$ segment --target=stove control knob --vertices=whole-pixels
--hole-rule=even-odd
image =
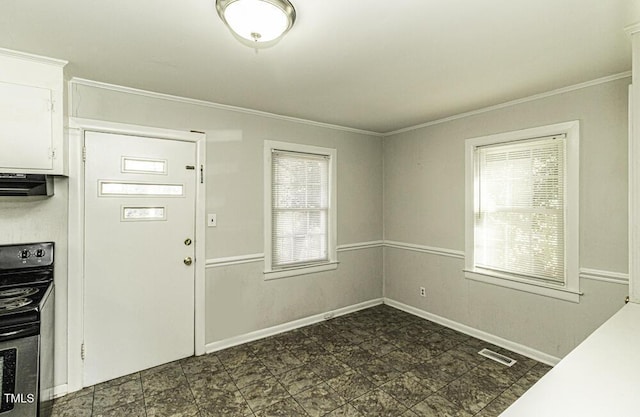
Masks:
[[[35,255],[37,257],[44,257],[45,253],[45,250],[43,249],[37,249]]]
[[[22,251],[21,249],[19,256],[21,259],[25,259],[29,257],[31,254],[29,250],[27,249],[23,249]]]

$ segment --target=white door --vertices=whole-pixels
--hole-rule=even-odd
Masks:
[[[86,132],[85,198],[84,361],[84,387],[191,355],[194,351],[194,267],[190,262],[194,257],[194,235],[196,172],[196,144],[189,142],[94,132]]]

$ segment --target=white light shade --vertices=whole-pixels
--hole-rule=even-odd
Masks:
[[[217,0],[217,9],[220,16],[223,20],[235,34],[244,39],[258,43],[263,43],[272,41],[277,39],[290,29],[293,24],[295,17],[295,12],[291,4],[283,0]]]

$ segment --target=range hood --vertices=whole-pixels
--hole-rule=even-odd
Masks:
[[[0,196],[52,196],[54,186],[53,181],[53,177],[42,174],[28,174],[6,173],[0,173]]]

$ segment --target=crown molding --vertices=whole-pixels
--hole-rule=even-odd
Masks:
[[[629,36],[634,34],[635,33],[640,32],[640,22],[636,22],[636,23],[630,25],[624,28],[625,31]]]
[[[616,74],[577,84],[534,95],[470,111],[417,125],[408,127],[385,133],[384,136],[388,137],[403,133],[464,118],[512,106],[545,98],[557,95],[614,81],[625,78],[631,77],[631,71],[626,71],[621,73]],[[637,28],[640,30],[640,23]]]
[[[69,85],[79,85],[159,99],[235,112],[319,127],[376,137],[388,137],[480,114],[557,95],[582,89],[626,78],[631,77],[631,70],[620,73],[534,95],[462,113],[388,132],[383,133],[359,129],[298,118],[218,103],[155,92],[75,77],[69,79]],[[640,23],[625,28],[626,32],[630,34],[640,31]],[[6,51],[0,48],[0,52]],[[49,58],[38,57],[45,59]]]
[[[63,67],[68,64],[68,61],[37,55],[8,49],[0,48],[0,55],[28,60],[38,63]]]
[[[69,79],[69,85],[78,85],[85,86],[129,94],[170,101],[193,105],[246,114],[273,119],[308,125],[318,127],[371,136],[380,137],[385,136],[382,133],[364,130],[304,119],[287,116],[256,110],[201,100],[189,98],[123,86],[96,81],[75,77]]]

